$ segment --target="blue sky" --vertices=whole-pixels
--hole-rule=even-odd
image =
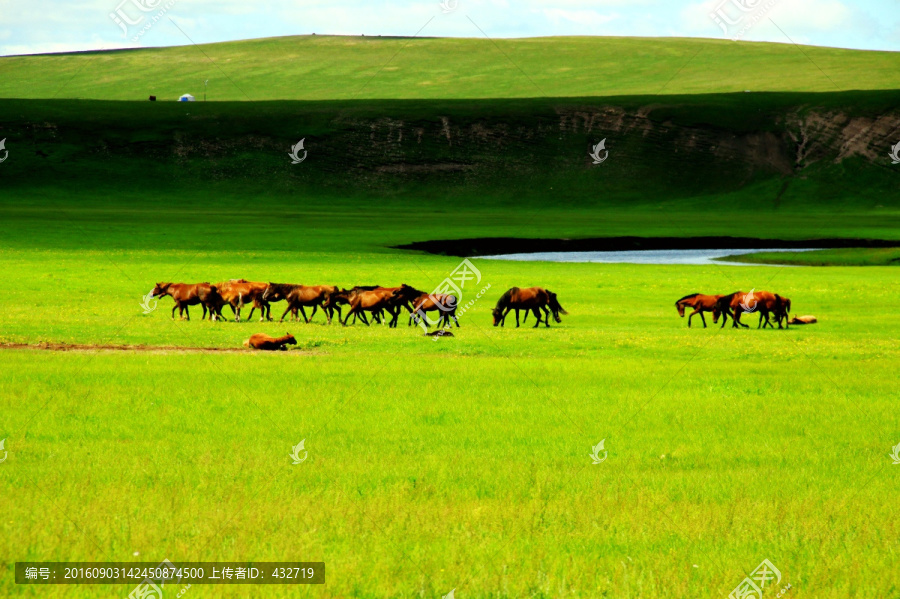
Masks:
[[[839,47],[900,51],[900,0],[555,0],[442,0],[395,0],[390,2],[331,0],[0,0],[0,55],[78,50],[177,45],[211,42],[297,34],[414,35],[468,37],[522,37],[560,35],[731,37],[740,30],[742,40],[788,42]],[[722,16],[718,25],[710,14]],[[170,16],[184,32],[168,20]],[[155,24],[151,20],[162,13]]]

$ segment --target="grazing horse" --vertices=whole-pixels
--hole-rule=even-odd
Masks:
[[[261,298],[267,287],[267,283],[253,282],[242,279],[233,279],[226,282],[216,283],[218,292],[222,299],[222,305],[229,304],[236,317],[236,321],[240,322],[240,311],[243,306],[252,302],[253,306],[248,320],[252,318],[253,310],[259,308],[263,315],[261,320],[265,320],[270,310],[268,303]]]
[[[248,339],[244,341],[243,345],[249,348],[261,350],[278,351],[286,351],[286,345],[296,345],[297,343],[293,335],[289,333],[284,336],[277,338],[264,334],[254,334]]]
[[[403,302],[410,302],[412,307],[410,308],[410,321],[415,320],[417,325],[424,319],[426,330],[430,324],[425,313],[431,311],[440,310],[440,317],[437,324],[439,328],[445,325],[451,326],[450,319],[452,318],[458,329],[460,326],[456,314],[458,300],[456,296],[448,294],[429,294],[415,289],[404,284],[396,295]]]
[[[305,322],[309,323],[318,308],[322,307],[329,321],[331,320],[328,310],[324,306],[325,302],[330,295],[338,291],[337,286],[311,286],[269,283],[262,296],[263,300],[267,302],[287,301],[287,307],[279,322],[283,322],[285,316],[291,311],[293,320],[298,320],[298,310]],[[313,306],[313,313],[307,318],[304,307]]]
[[[678,300],[675,305],[681,318],[685,317],[685,308],[689,307],[694,310],[688,317],[688,327],[691,328],[691,320],[694,315],[699,314],[703,323],[703,327],[707,329],[707,326],[703,312],[713,312],[713,322],[716,323],[718,319],[718,312],[717,301],[724,296],[718,295],[706,295],[695,293],[685,296]],[[729,313],[723,313],[726,321]]]
[[[217,291],[217,287],[212,285],[207,282],[194,284],[159,282],[151,292],[151,297],[158,297],[171,296],[174,301],[172,312],[172,319],[175,319],[175,310],[179,309],[179,318],[190,320],[188,306],[201,304],[203,308],[202,319],[205,319],[208,307],[210,314],[210,319],[215,320],[219,309],[218,304],[221,299]]]
[[[766,291],[754,291],[747,293],[739,291],[728,295],[721,296],[717,302],[717,308],[722,314],[726,314],[730,310],[733,314],[733,328],[750,328],[741,322],[740,318],[743,313],[751,313],[758,310],[760,314],[758,328],[768,326],[774,328],[768,315],[775,314],[780,329],[782,327],[782,314],[789,310],[789,303],[785,303],[782,297]],[[723,318],[722,328],[727,320]]]
[[[513,287],[503,294],[492,312],[494,326],[504,326],[506,315],[512,310],[516,310],[517,328],[519,327],[519,310],[530,311],[535,315],[537,322],[533,328],[537,328],[541,322],[541,309],[544,313],[545,326],[549,327],[549,318],[551,311],[557,323],[562,323],[559,314],[569,314],[561,306],[558,301],[557,296],[554,292],[538,287],[523,289]]]

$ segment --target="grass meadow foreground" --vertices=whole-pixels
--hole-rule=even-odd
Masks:
[[[895,596],[896,484],[889,454],[900,433],[894,402],[900,319],[893,307],[895,275],[890,267],[850,268],[585,265],[474,261],[490,291],[466,314],[453,338],[430,340],[417,329],[334,325],[258,323],[171,321],[168,300],[144,315],[139,301],[155,280],[214,280],[231,276],[292,281],[432,285],[456,266],[458,258],[390,253],[204,253],[151,250],[125,251],[2,250],[5,285],[3,341],[235,348],[254,331],[297,336],[296,350],[278,354],[91,351],[0,350],[7,460],[0,468],[6,490],[0,550],[10,561],[23,560],[149,560],[321,560],[327,564],[325,587],[253,587],[254,596],[438,597],[455,588],[459,597],[724,597],[764,558],[777,565],[793,597]],[[795,312],[816,314],[821,324],[784,331],[686,327],[673,301],[691,291],[773,288],[793,298]],[[489,312],[500,293],[513,285],[540,284],[556,291],[570,315],[550,328],[492,328]],[[82,597],[126,596],[124,586],[17,587],[7,569],[0,580],[3,596]],[[193,587],[189,596],[245,597],[246,587]],[[309,458],[292,466],[291,448],[304,438]],[[590,450],[605,438],[606,460],[593,465]],[[865,298],[864,312],[848,297]]]
[[[0,186],[0,554],[4,565],[20,561],[320,561],[326,563],[326,585],[193,586],[180,597],[437,598],[598,598],[725,598],[765,559],[779,570],[782,580],[765,585],[764,599],[899,598],[896,506],[899,464],[897,259],[900,231],[899,168],[889,154],[900,130],[899,54],[694,39],[567,38],[457,40],[309,36],[161,49],[0,58],[0,140],[5,140]],[[169,298],[140,305],[156,282],[247,280],[314,285],[410,285],[431,292],[462,259],[396,249],[412,242],[499,237],[569,239],[614,237],[737,237],[794,240],[851,239],[842,250],[756,256],[810,266],[655,266],[474,261],[482,279],[464,287],[463,305],[487,288],[448,338],[427,339],[419,328],[326,324],[240,322],[172,321]],[[724,329],[678,318],[674,304],[682,295],[772,290],[793,300],[793,315],[815,315],[819,324],[782,330]],[[490,311],[512,285],[552,289],[569,314],[549,328],[492,327]],[[11,566],[0,569],[0,597],[127,597],[134,585],[16,585]],[[249,335],[291,332],[299,343],[285,353],[244,352]],[[210,102],[176,103],[172,100],[209,79]],[[302,440],[307,459],[295,465],[290,453]],[[304,141],[302,163],[288,155]],[[594,159],[602,141],[608,160]]]

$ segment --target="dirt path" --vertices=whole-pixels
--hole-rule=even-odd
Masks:
[[[244,348],[216,348],[165,346],[95,344],[74,344],[51,342],[42,342],[37,344],[15,343],[0,343],[0,350],[41,350],[67,352],[85,352],[89,351],[122,352],[183,353],[258,353]],[[288,351],[292,353],[312,354],[316,352],[298,350]]]

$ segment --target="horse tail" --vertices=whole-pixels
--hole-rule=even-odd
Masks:
[[[549,290],[546,291],[549,295],[549,304],[552,311],[560,313],[564,315],[568,315],[568,313],[559,303],[557,298],[557,294]]]

